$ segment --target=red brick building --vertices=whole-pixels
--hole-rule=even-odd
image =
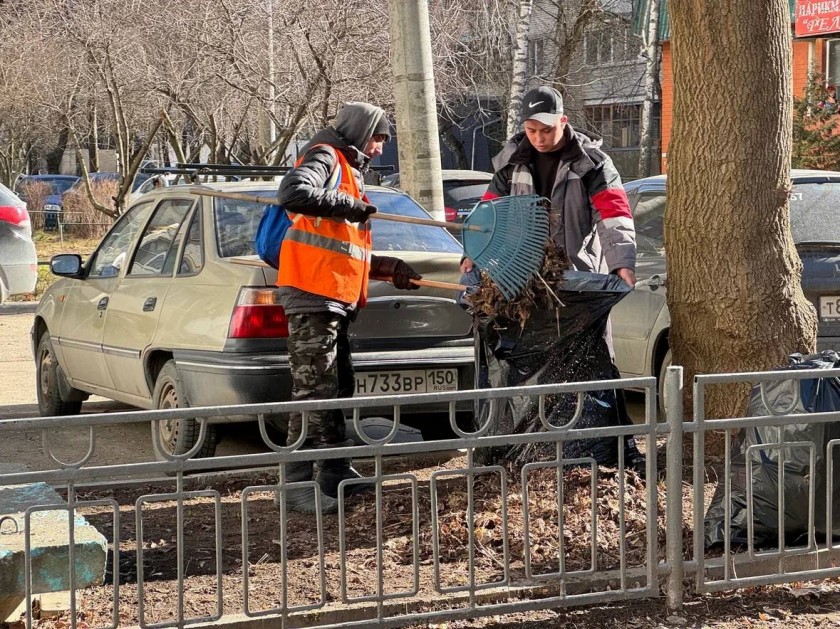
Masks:
[[[825,76],[828,85],[840,85],[840,0],[789,0],[791,8],[791,28],[794,33],[792,61],[792,74],[794,97],[801,97],[804,93],[809,79],[809,67],[816,74]],[[667,0],[662,0],[660,10],[660,35],[662,43],[662,51],[660,75],[661,87],[661,155],[660,162],[661,172],[667,172],[667,157],[673,119],[673,70],[670,40],[670,24],[667,11]],[[649,12],[649,0],[637,0],[635,7],[636,28],[642,27]]]

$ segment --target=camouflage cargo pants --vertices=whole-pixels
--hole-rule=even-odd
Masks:
[[[326,400],[354,396],[355,380],[347,331],[349,322],[345,316],[329,312],[318,313],[294,314],[289,316],[289,328],[288,347],[293,383],[292,400]],[[342,410],[309,411],[306,445],[335,444],[346,440],[345,419]],[[298,439],[302,428],[302,413],[290,413],[287,444],[291,445]]]

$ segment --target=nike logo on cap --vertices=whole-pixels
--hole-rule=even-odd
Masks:
[[[536,102],[529,102],[528,106],[530,107],[528,108],[533,108],[540,104],[541,104],[545,101],[538,101]]]

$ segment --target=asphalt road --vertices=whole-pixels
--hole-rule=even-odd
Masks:
[[[39,416],[37,403],[35,365],[30,339],[34,304],[0,304],[0,419],[22,419]],[[91,464],[131,463],[154,460],[149,424],[145,423],[123,424],[118,427],[107,426],[97,430],[95,454]],[[0,462],[25,464],[30,470],[54,468],[43,453],[42,435],[35,433],[13,433],[0,438]],[[232,455],[266,451],[256,428],[253,424],[234,424],[224,427],[224,435],[217,448],[218,455]],[[67,460],[76,460],[85,453],[88,443],[88,430],[68,430],[51,437],[56,453]],[[135,410],[124,404],[93,396],[82,405],[82,414],[92,414]]]

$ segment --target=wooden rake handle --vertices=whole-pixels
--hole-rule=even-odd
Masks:
[[[420,279],[421,280],[411,279],[410,282],[416,285],[434,288],[450,289],[452,290],[463,291],[469,288],[465,285],[453,283]]]
[[[467,285],[430,280],[419,279],[421,280],[411,279],[410,281],[415,285],[433,288],[449,289],[457,291],[463,291],[467,289]],[[233,257],[229,261],[234,264],[247,266],[264,267],[269,267],[266,263],[257,258]]]
[[[487,230],[479,226],[469,226],[459,223],[452,223],[444,221],[439,221],[414,217],[375,213],[369,216],[372,219],[440,227],[458,230],[467,230],[483,232]],[[264,197],[242,193],[224,192],[205,188],[197,187],[190,190],[190,193],[195,195],[215,197],[246,201],[262,204],[273,204],[277,203],[277,198]]]

